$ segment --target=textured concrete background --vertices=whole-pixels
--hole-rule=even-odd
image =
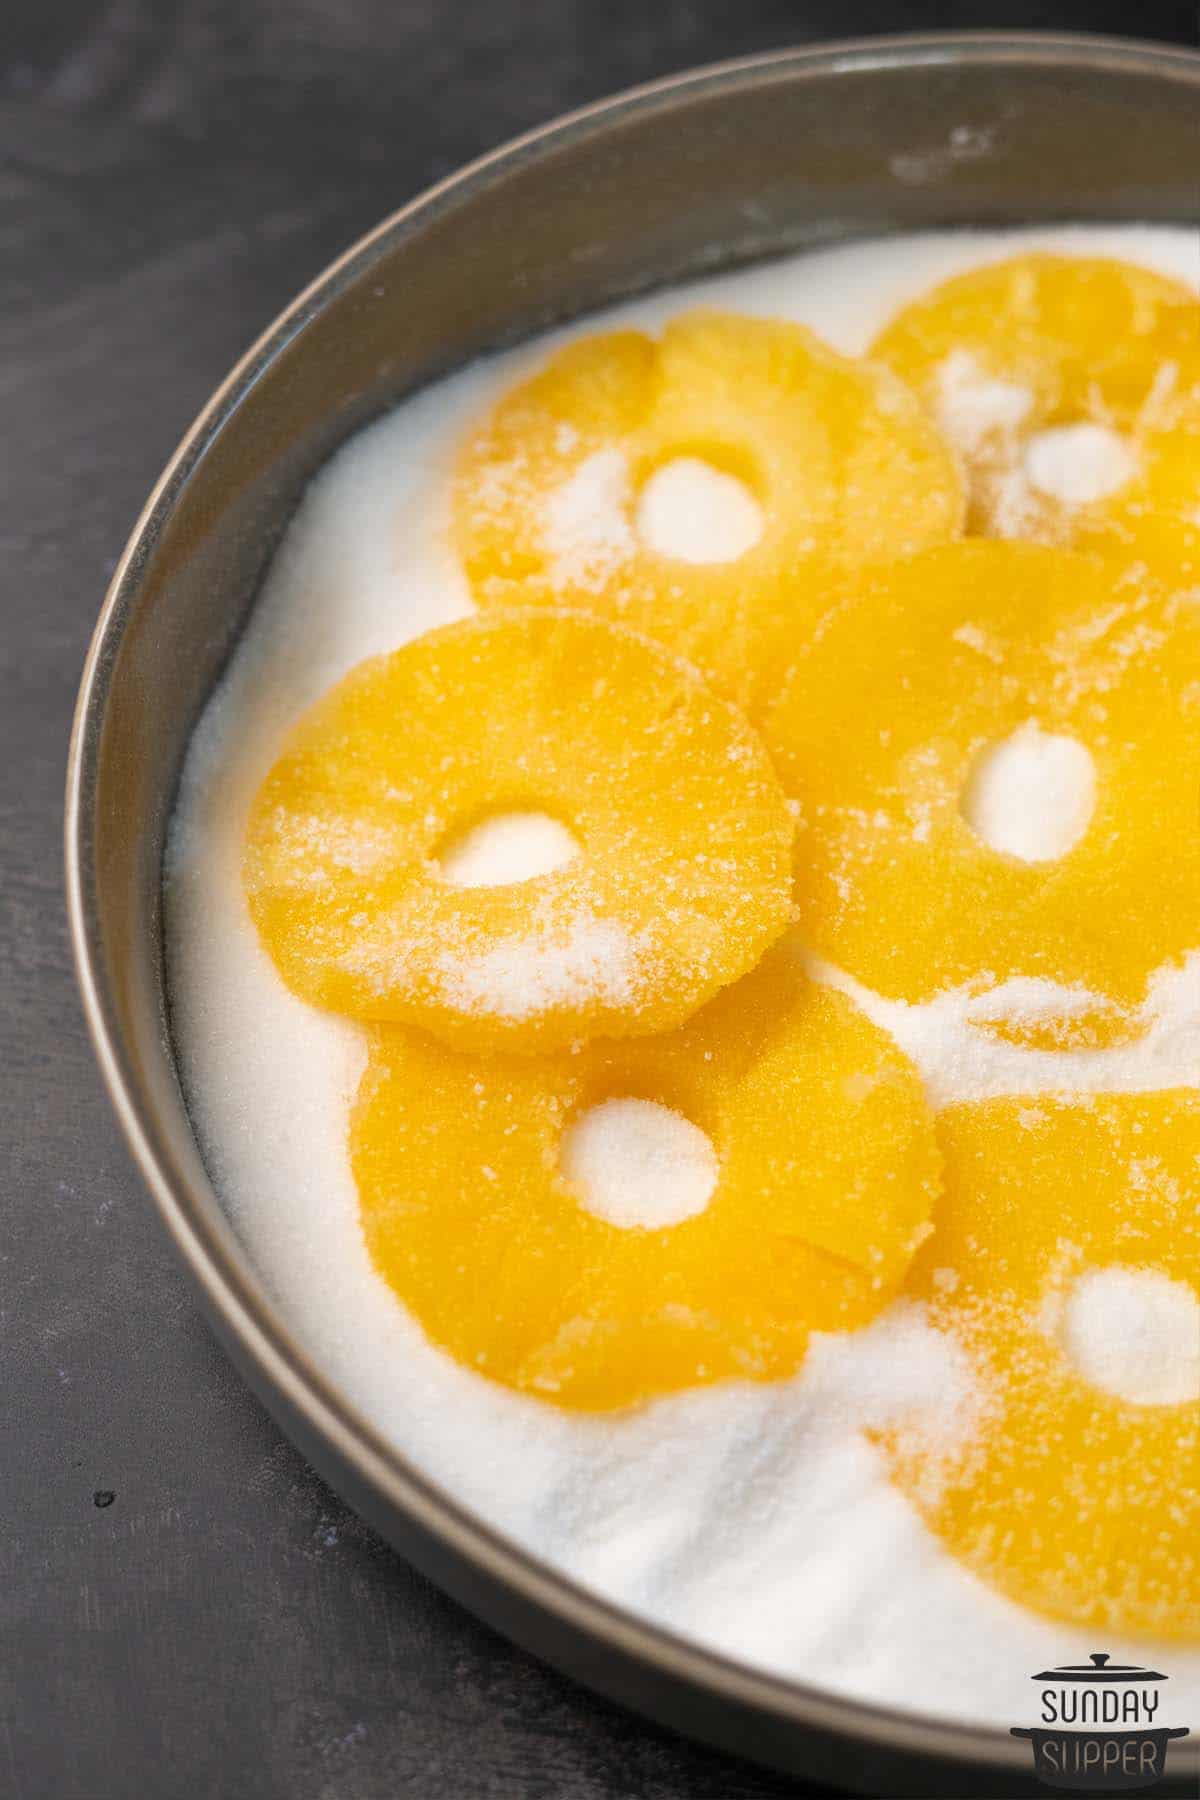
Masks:
[[[335,252],[434,178],[514,133],[586,100],[689,64],[833,35],[943,25],[1047,25],[1196,40],[1194,6],[1155,0],[1023,7],[830,0],[458,0],[0,0],[0,374],[4,443],[0,506],[5,631],[0,646],[0,1138],[6,1163],[0,1219],[0,1794],[11,1800],[533,1800],[734,1799],[809,1792],[689,1746],[590,1697],[492,1635],[422,1582],[323,1487],[234,1377],[212,1342],[119,1142],[90,1057],[74,992],[60,892],[60,792],[73,692],[104,585],[147,489],[206,394],[261,327]]]

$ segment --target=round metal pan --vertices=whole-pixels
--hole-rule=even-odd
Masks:
[[[1027,1748],[1003,1732],[939,1722],[937,1693],[926,1718],[857,1703],[739,1666],[604,1603],[505,1540],[380,1439],[308,1358],[275,1308],[224,1215],[198,1151],[175,1072],[163,975],[160,886],[164,834],[188,737],[244,623],[264,568],[308,478],[349,433],[406,393],[480,352],[651,285],[809,243],[928,227],[1069,220],[1194,220],[1200,56],[1105,39],[961,33],[837,44],[706,69],[589,108],[486,157],[398,212],[328,269],[260,339],[209,402],[155,488],[112,581],[83,674],[69,763],[66,818],[67,891],[80,986],[101,1069],[135,1159],[230,1354],[277,1419],[332,1484],[414,1564],[492,1624],[586,1683],[672,1726],[766,1763],[868,1794],[1012,1795],[1034,1791]],[[1169,1782],[1189,1791],[1200,1763],[1191,1745],[1174,1747]]]

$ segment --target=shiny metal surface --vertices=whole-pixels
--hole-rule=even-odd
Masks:
[[[323,273],[247,354],[189,432],[148,502],[110,587],[82,679],[68,771],[66,850],[71,925],[80,985],[101,1068],[132,1152],[222,1338],[247,1379],[324,1475],[399,1549],[470,1608],[583,1681],[663,1721],[759,1760],[870,1793],[1032,1793],[1027,1748],[999,1730],[975,1730],[850,1702],[744,1668],[648,1626],[577,1587],[504,1540],[379,1439],[308,1359],[274,1306],[225,1218],[199,1155],[175,1073],[162,966],[160,883],[164,831],[189,734],[238,634],[264,567],[308,477],[352,430],[403,394],[479,352],[652,284],[794,246],[853,235],[964,223],[1193,218],[1200,55],[1105,40],[962,34],[835,45],[701,71],[598,105],[496,152],[402,210]],[[1200,1770],[1195,1745],[1175,1746],[1168,1792]]]

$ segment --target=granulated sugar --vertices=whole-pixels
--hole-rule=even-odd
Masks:
[[[1054,861],[1066,854],[1085,833],[1095,802],[1095,771],[1090,753],[1077,739],[1044,731],[1031,719],[984,755],[974,769],[962,799],[962,814],[970,827],[989,847],[1028,862]]]
[[[920,1069],[933,1105],[1015,1093],[1142,1091],[1195,1084],[1200,1062],[1200,952],[1195,952],[1179,967],[1163,970],[1153,979],[1140,1019],[1146,1030],[1121,1047],[1099,1055],[1086,1049],[1029,1049],[980,1027],[998,1020],[1037,1022],[1046,1017],[1090,1010],[1091,994],[1035,977],[1012,978],[981,994],[955,988],[917,1005],[874,994],[845,972],[817,958],[810,959],[813,974],[846,992],[876,1024],[889,1033]]]
[[[714,1147],[706,1134],[684,1116],[657,1102],[636,1098],[610,1098],[587,1110],[564,1134],[561,1167],[587,1209],[620,1228],[661,1229],[703,1212],[717,1184],[719,1167]]]
[[[643,955],[639,941],[615,920],[598,918],[589,912],[579,912],[560,930],[536,927],[528,935],[502,938],[486,950],[444,956],[441,967],[442,988],[449,1002],[463,1011],[519,1020],[558,1007],[578,1005],[590,999],[621,1006],[630,1000]]]
[[[1112,1265],[1083,1271],[1062,1301],[1057,1337],[1078,1370],[1093,1386],[1135,1404],[1149,1406],[1173,1405],[1200,1399],[1200,1299],[1190,1286],[1153,1269]]]
[[[574,859],[580,847],[567,827],[547,814],[534,812],[497,813],[471,827],[443,849],[438,859],[442,877],[453,885],[466,888],[502,885],[523,881],[555,871]]]
[[[1025,477],[1036,491],[1069,506],[1082,506],[1104,499],[1125,484],[1134,474],[1137,464],[1133,451],[1124,438],[1110,427],[1089,420],[1055,427],[1033,434],[1025,448],[1023,459]]]
[[[858,1336],[816,1340],[802,1374],[789,1383],[714,1386],[612,1418],[568,1415],[487,1383],[433,1349],[370,1267],[346,1155],[346,1113],[364,1064],[364,1035],[349,1022],[308,1008],[285,989],[250,925],[239,876],[249,803],[296,717],[355,663],[470,608],[465,583],[448,550],[448,480],[457,443],[491,399],[570,334],[559,334],[418,394],[345,447],[309,490],[276,557],[245,635],[191,745],[169,848],[166,923],[173,1024],[183,1082],[209,1168],[233,1223],[290,1325],[330,1381],[432,1480],[518,1543],[619,1603],[736,1657],[856,1698],[1006,1726],[1028,1715],[1029,1673],[1054,1663],[1086,1661],[1094,1636],[1029,1615],[991,1593],[946,1555],[891,1484],[862,1428],[895,1421],[937,1446],[972,1428],[971,1369],[914,1305],[899,1305]],[[888,316],[934,282],[1033,245],[1122,256],[1196,280],[1195,234],[1145,227],[996,235],[951,234],[850,245],[647,297],[579,330],[626,322],[649,329],[692,302],[798,319],[850,354],[861,350]],[[1105,1056],[1022,1052],[971,1025],[984,1002],[961,993],[909,1009],[853,991],[919,1064],[935,1103],[1023,1088],[1153,1086],[1192,1081],[1200,1064],[1200,957],[1155,983],[1143,1039]],[[607,519],[587,550],[594,568],[626,549],[604,496],[625,520],[627,471],[601,463],[557,513],[560,553],[577,554],[580,518]],[[1200,1697],[1200,1654],[1173,1646],[1168,1663],[1179,1717]],[[1031,1007],[1055,999],[1038,984],[1010,984],[1012,999]],[[1106,1639],[1114,1660],[1145,1662],[1147,1646]]]
[[[988,375],[972,352],[957,348],[943,361],[938,370],[937,414],[942,430],[951,442],[966,454],[977,454],[990,440],[1011,438],[1032,409],[1034,395],[1021,385]]]
[[[643,544],[667,557],[699,565],[736,561],[759,541],[763,528],[762,508],[743,482],[697,457],[676,457],[653,472],[639,495],[636,508],[636,527]]]
[[[696,564],[734,562],[758,541],[763,529],[762,508],[743,482],[694,455],[674,458],[653,472],[635,498],[627,458],[618,448],[592,451],[548,500],[542,525],[542,541],[550,560],[550,581],[560,589],[586,590],[604,584],[635,553],[639,543],[664,556]]]
[[[550,579],[556,587],[586,590],[601,587],[636,549],[636,538],[628,517],[630,498],[630,479],[626,458],[618,448],[597,450],[584,459],[548,501],[542,533],[544,547],[550,558]]]
[[[1021,385],[989,375],[972,351],[956,348],[938,368],[937,411],[942,430],[965,457],[980,460],[980,486],[995,533],[1016,538],[1025,533],[1039,497],[1071,509],[1099,502],[1120,489],[1137,471],[1137,458],[1129,442],[1105,423],[1086,419],[1033,432],[1023,444],[1021,429],[1034,405],[1034,394]],[[1148,417],[1156,403],[1158,386],[1169,389],[1175,377],[1173,365],[1165,365],[1147,406]]]

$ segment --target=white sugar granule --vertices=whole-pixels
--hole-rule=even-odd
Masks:
[[[878,995],[841,969],[815,956],[808,959],[815,976],[847,993],[873,1021],[889,1034],[918,1066],[934,1107],[1013,1093],[1144,1091],[1176,1086],[1194,1086],[1200,1064],[1200,952],[1193,952],[1180,966],[1161,970],[1153,979],[1141,1015],[1147,1027],[1143,1035],[1117,1049],[1107,1051],[1026,1049],[976,1025],[1001,1019],[1034,1022],[1047,1017],[1088,1011],[1095,999],[1085,988],[1070,988],[1036,977],[1013,977],[979,994],[965,987],[951,990],[914,1005]]]
[[[368,876],[388,862],[395,851],[393,841],[386,828],[351,818],[307,816],[279,808],[276,817],[285,822],[287,875],[290,882],[317,886],[329,880],[328,867],[350,872],[359,877]]]
[[[951,352],[940,365],[937,372],[937,410],[939,424],[950,441],[966,455],[975,455],[990,439],[1012,437],[1033,407],[1034,395],[1023,386],[989,375],[972,352],[960,347]]]
[[[549,578],[557,588],[594,589],[601,587],[634,552],[637,540],[629,519],[630,481],[626,457],[618,448],[604,448],[589,454],[547,501],[542,528],[543,549],[550,560]]]
[[[1080,1374],[1095,1387],[1132,1403],[1146,1406],[1179,1404],[1200,1399],[1200,1298],[1191,1286],[1154,1269],[1113,1265],[1087,1269],[1075,1279],[1062,1303],[1058,1339]]]
[[[440,959],[441,987],[448,1001],[464,1011],[517,1020],[558,1007],[583,1004],[591,998],[614,1006],[631,1003],[645,955],[640,940],[618,922],[581,911],[563,927],[536,924],[528,934],[501,938],[485,950],[444,954]]]
[[[987,846],[1027,862],[1055,860],[1066,854],[1083,837],[1095,806],[1095,768],[1087,748],[1073,737],[1043,732],[1035,721],[1027,721],[1000,743],[991,747],[977,762],[962,796],[962,813],[968,825]]]
[[[1112,428],[1096,422],[1086,421],[1053,427],[1033,435],[1023,450],[1023,469],[1030,486],[1039,493],[1072,508],[1103,500],[1124,485],[1136,471],[1136,458],[1128,442]]]
[[[662,1229],[703,1212],[717,1184],[720,1168],[712,1142],[696,1125],[669,1107],[640,1098],[610,1098],[588,1109],[570,1127],[564,1137],[561,1154],[562,1170],[588,1210],[620,1228]]]
[[[892,1413],[938,1442],[971,1424],[971,1382],[948,1343],[914,1309],[898,1308],[858,1336],[816,1340],[802,1375],[789,1383],[727,1383],[612,1416],[570,1415],[486,1383],[434,1349],[371,1269],[345,1152],[347,1109],[363,1068],[364,1037],[350,1022],[306,1006],[285,989],[253,932],[240,888],[241,846],[249,803],[297,716],[355,663],[469,609],[465,581],[447,549],[449,476],[456,447],[491,401],[569,337],[623,323],[651,331],[696,302],[800,321],[849,354],[861,353],[890,315],[937,281],[1030,247],[1123,256],[1197,283],[1193,232],[1116,227],[1011,234],[959,232],[857,243],[652,295],[427,389],[350,442],[313,484],[285,537],[227,674],[193,737],[171,835],[166,912],[168,974],[179,1067],[208,1166],[234,1226],[290,1328],[333,1385],[435,1483],[521,1546],[639,1614],[751,1663],[856,1699],[1001,1727],[1025,1716],[1030,1670],[1088,1658],[1092,1635],[1022,1612],[973,1579],[938,1545],[891,1483],[861,1426]],[[919,1063],[936,1102],[1032,1087],[1151,1087],[1193,1081],[1200,1062],[1200,958],[1154,984],[1147,1038],[1110,1056],[1027,1054],[970,1026],[981,1000],[961,992],[917,1009],[859,997]],[[1174,1645],[1169,1666],[1182,1717],[1200,1709],[1200,1654]],[[1114,1660],[1146,1662],[1145,1643],[1108,1641]],[[1020,989],[1022,1006],[1056,999],[1048,983]]]
[[[1137,470],[1137,458],[1129,441],[1103,422],[1084,420],[1050,427],[1034,433],[1022,445],[1021,430],[1034,406],[1034,395],[1022,385],[989,375],[972,351],[958,347],[945,358],[937,370],[937,412],[940,425],[951,442],[968,458],[982,458],[994,530],[1001,536],[1022,537],[1034,510],[1036,495],[1071,509],[1098,502],[1125,486]],[[1174,383],[1173,365],[1164,366],[1147,399],[1145,415],[1149,418]]]
[[[758,501],[742,481],[695,456],[680,456],[655,469],[638,496],[635,519],[637,532],[644,545],[666,557],[698,565],[736,561],[758,542],[763,532],[763,513]]]
[[[440,874],[450,884],[466,888],[512,884],[548,874],[574,860],[580,846],[566,826],[546,813],[535,812],[496,813],[472,826],[443,849],[439,858]]]

